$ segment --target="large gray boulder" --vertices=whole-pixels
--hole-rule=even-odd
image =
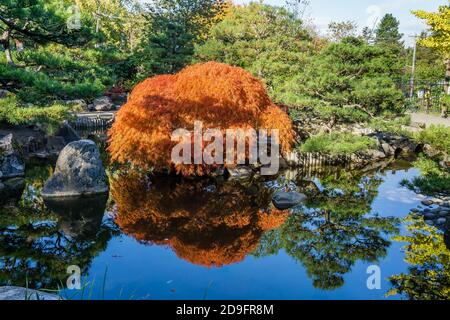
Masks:
[[[6,90],[0,89],[0,99],[6,98],[7,97],[13,94],[11,92]]]
[[[45,184],[41,195],[46,198],[59,197],[69,197],[90,195],[107,193],[109,188],[105,171],[100,158],[100,153],[94,142],[90,140],[80,140],[69,143],[61,152],[58,158],[54,174]]]
[[[303,194],[296,192],[289,192],[279,191],[281,192],[277,192],[272,198],[272,201],[275,207],[280,210],[286,210],[296,206],[305,201],[307,197]]]
[[[93,101],[93,106],[95,111],[109,111],[114,110],[114,105],[110,98],[106,96],[105,96],[98,98]]]
[[[0,287],[0,300],[63,300],[59,296],[40,291],[25,288],[21,287],[9,286]]]
[[[381,159],[386,158],[387,155],[383,152],[375,149],[370,149],[366,151],[365,150],[365,154],[372,160],[377,160]]]
[[[76,107],[77,107],[82,110],[86,110],[87,108],[87,104],[85,100],[81,99],[76,99],[74,100],[68,100],[64,101],[64,104],[69,106]]]
[[[18,177],[23,176],[25,169],[25,165],[23,160],[19,153],[14,149],[13,142],[13,137],[12,133],[0,138],[0,178],[3,179]]]

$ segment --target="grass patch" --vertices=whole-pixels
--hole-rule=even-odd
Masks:
[[[303,152],[322,153],[336,156],[341,155],[348,155],[367,150],[376,147],[376,141],[370,137],[358,136],[348,133],[332,133],[328,134],[321,134],[311,137],[305,141],[305,143],[299,147],[299,150]]]

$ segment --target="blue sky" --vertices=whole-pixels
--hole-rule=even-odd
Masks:
[[[325,34],[329,22],[349,20],[355,21],[361,28],[367,25],[372,27],[375,21],[380,19],[385,13],[391,13],[400,20],[400,30],[405,36],[405,40],[408,45],[412,43],[410,38],[406,36],[416,34],[427,28],[421,21],[411,14],[411,10],[415,10],[420,9],[430,11],[436,11],[439,5],[449,4],[449,0],[344,0],[339,1],[325,0],[310,0],[311,4],[307,12],[313,23],[322,34]],[[263,3],[274,5],[284,5],[285,0],[264,0]],[[232,0],[237,4],[247,3],[251,0]]]

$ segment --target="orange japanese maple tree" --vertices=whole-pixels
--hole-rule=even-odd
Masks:
[[[289,152],[294,138],[291,121],[287,114],[274,104],[270,99],[263,84],[244,69],[216,62],[208,62],[189,66],[174,75],[162,75],[149,78],[137,85],[130,94],[128,102],[119,110],[115,121],[109,132],[109,151],[113,162],[128,163],[147,169],[151,167],[157,171],[174,169],[183,175],[202,174],[211,172],[214,166],[180,164],[176,166],[171,162],[171,151],[177,142],[171,141],[171,135],[174,130],[181,128],[193,130],[195,121],[201,121],[205,128],[218,129],[224,132],[229,128],[279,130],[281,152]]]

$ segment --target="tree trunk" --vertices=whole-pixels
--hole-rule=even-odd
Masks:
[[[446,94],[450,94],[449,90],[450,84],[450,58],[444,61],[444,63],[446,67],[445,77],[444,88]]]
[[[445,94],[450,95],[450,58],[445,60],[446,71],[445,73],[444,88]],[[442,107],[441,114],[442,117],[447,118],[447,112],[448,114],[447,105],[444,103],[442,103]]]
[[[6,58],[7,63],[10,64],[14,64],[12,58],[10,46],[10,42],[11,30],[8,30],[4,32],[0,39],[0,42],[4,50]]]

